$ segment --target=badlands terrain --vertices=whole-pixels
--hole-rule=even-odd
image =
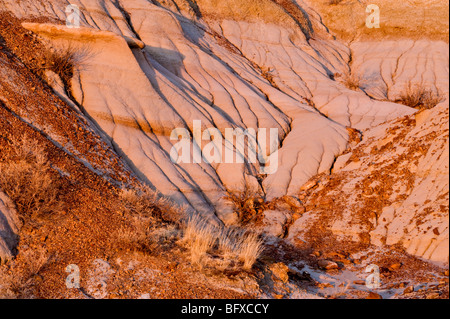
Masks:
[[[397,1],[379,0],[220,0],[0,0],[0,298],[280,298],[448,298],[449,224],[449,48],[448,1],[434,0]],[[243,140],[228,134],[231,130],[250,133]],[[371,18],[373,5],[379,8],[379,26]]]

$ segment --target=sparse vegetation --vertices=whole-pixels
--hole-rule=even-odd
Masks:
[[[211,225],[198,216],[195,216],[190,218],[187,222],[185,227],[183,240],[187,242],[189,245],[191,256],[191,261],[195,264],[201,265],[202,260],[206,255],[209,250],[213,248],[218,237],[217,235],[217,231],[214,226]]]
[[[246,225],[250,223],[256,223],[261,220],[262,216],[261,212],[265,209],[266,205],[265,201],[259,191],[252,188],[249,184],[245,183],[243,186],[242,190],[232,191],[228,191],[228,195],[224,198],[233,202],[235,207],[235,211],[238,213],[240,221],[242,225]]]
[[[193,216],[187,221],[182,241],[186,243],[189,248],[191,255],[191,261],[201,267],[206,266],[210,261],[212,266],[221,264],[220,268],[226,268],[231,266],[233,268],[239,268],[238,261],[244,270],[250,270],[263,251],[263,242],[258,235],[238,228],[227,228],[212,225],[198,216]],[[220,255],[220,260],[215,262],[208,257],[208,252]]]
[[[395,102],[403,104],[412,108],[421,109],[430,109],[442,102],[443,98],[442,94],[438,91],[434,91],[428,88],[421,84],[412,85],[411,83],[408,83],[403,91]]]
[[[362,84],[362,77],[358,74],[350,70],[350,71],[343,75],[339,74],[335,74],[334,78],[337,79],[349,89],[354,90],[358,90],[361,88]]]
[[[226,229],[222,232],[218,239],[219,243],[219,249],[225,253],[225,256],[229,256],[234,257],[236,254],[238,258],[243,264],[243,268],[248,270],[252,268],[257,259],[261,254],[263,250],[263,242],[256,233],[247,232],[237,228],[233,229]]]
[[[178,214],[182,218],[183,214],[175,211],[176,209],[173,204],[162,198],[155,192],[147,188],[139,191],[133,190],[123,190],[119,197],[119,204],[123,213],[130,222],[130,225],[125,225],[115,235],[116,240],[120,243],[125,245],[135,251],[141,252],[145,254],[156,254],[173,246],[176,239],[178,239],[179,233],[178,225],[163,220],[170,215],[175,220],[174,214]]]
[[[274,77],[272,73],[273,69],[272,69],[268,67],[261,67],[261,75],[274,87],[278,87],[276,83],[275,82]]]
[[[149,218],[155,221],[158,219],[164,222],[174,223],[175,224],[185,217],[184,208],[176,206],[173,202],[161,196],[156,192],[148,188],[144,188],[140,190],[123,190],[119,197],[120,201],[123,206],[124,214],[131,216],[136,216]]]
[[[40,75],[45,78],[45,72],[49,70],[53,72],[59,76],[63,82],[66,88],[70,88],[70,81],[74,74],[75,70],[81,70],[85,66],[86,62],[91,56],[90,50],[83,47],[77,47],[70,43],[68,43],[58,48],[47,49],[42,59],[42,66],[37,70]]]
[[[14,260],[6,267],[0,268],[0,299],[5,298],[9,299],[32,298],[32,294],[33,288],[39,278],[39,274],[48,263],[49,263],[50,259],[44,249],[39,249],[35,250],[29,249],[22,253],[19,260]]]
[[[123,211],[130,221],[130,225],[124,226],[115,236],[119,243],[134,251],[153,255],[159,252],[174,248],[177,243],[187,248],[191,262],[201,268],[206,267],[222,270],[228,268],[250,270],[263,250],[263,242],[258,235],[238,228],[229,228],[214,225],[199,215],[194,215],[186,219],[182,208],[178,209],[164,199],[159,198],[153,191],[147,189],[139,192],[131,190],[123,191],[119,198]],[[169,221],[163,217],[168,214],[174,217]],[[180,220],[185,221],[176,225]],[[212,256],[216,256],[215,260]]]
[[[227,227],[220,225],[215,225],[199,215],[195,214],[188,218],[178,217],[172,220],[185,220],[176,226],[169,223],[161,223],[161,213],[168,210],[175,210],[173,205],[167,205],[156,196],[154,192],[148,190],[143,192],[124,191],[120,197],[125,213],[131,216],[131,228],[123,229],[117,236],[119,241],[126,244],[134,250],[153,255],[158,250],[175,247],[176,243],[186,248],[189,254],[190,261],[202,269],[206,269],[221,271],[232,271],[251,270],[253,266],[264,250],[264,243],[260,235],[239,227]],[[293,204],[286,198],[277,199],[267,204],[261,194],[246,183],[240,191],[230,191],[227,198],[235,204],[235,210],[239,215],[242,226],[251,223],[256,223],[262,219],[264,210],[280,206],[289,207],[295,213],[299,208],[297,203]]]
[[[145,254],[152,255],[156,255],[163,251],[171,248],[179,235],[179,231],[175,225],[158,225],[153,223],[151,219],[135,216],[131,217],[131,225],[123,228],[115,234],[115,238],[119,244],[125,245],[128,249]]]
[[[62,194],[59,181],[55,178],[45,154],[36,142],[25,137],[21,140],[16,139],[12,141],[14,148],[9,161],[0,163],[0,187],[16,205],[22,219],[28,219],[41,215],[56,212],[62,209],[62,203],[59,199]]]

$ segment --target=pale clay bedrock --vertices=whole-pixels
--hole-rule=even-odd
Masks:
[[[72,79],[72,95],[82,112],[97,124],[96,128],[124,159],[137,177],[177,203],[216,222],[232,224],[238,222],[231,203],[224,198],[228,190],[240,189],[245,181],[264,192],[267,200],[285,196],[298,196],[302,186],[318,174],[342,174],[342,188],[322,195],[347,204],[347,208],[328,225],[334,234],[357,241],[367,233],[371,244],[380,246],[401,243],[409,253],[436,262],[448,263],[448,115],[449,55],[447,43],[435,39],[356,40],[348,44],[332,38],[317,13],[304,1],[295,1],[307,12],[317,36],[311,37],[288,18],[269,22],[229,17],[211,20],[206,16],[195,24],[191,21],[193,12],[183,0],[161,2],[165,7],[143,0],[71,0],[82,9],[81,29],[56,24],[23,22],[23,26],[48,40],[54,46],[62,46],[68,40],[90,52],[86,65],[75,73]],[[217,128],[224,136],[226,128],[277,128],[281,144],[278,154],[278,170],[258,182],[259,164],[175,164],[169,158],[173,142],[169,137],[174,128],[186,128],[192,132],[194,121],[201,121],[203,128]],[[398,181],[382,213],[373,220],[361,222],[355,216],[361,201],[355,186],[374,172],[390,169]],[[65,20],[68,0],[28,1],[0,0],[0,6],[20,17],[41,16]],[[304,232],[323,212],[313,207],[284,230],[287,220],[282,211],[266,211],[267,233],[278,236],[285,233],[292,242],[302,237]],[[418,110],[393,102],[409,82],[426,86],[439,91],[444,98],[435,109],[415,114]],[[18,228],[4,194],[0,193],[0,255],[11,255],[10,246]],[[350,90],[335,75],[348,73],[349,65],[362,76],[364,90]],[[401,154],[414,147],[421,138],[429,147],[428,152],[414,157],[414,162],[401,158]],[[359,145],[351,145],[348,127],[360,131],[363,139]],[[386,132],[396,124],[405,135],[400,141]],[[356,148],[364,155],[357,161],[349,161],[347,150]],[[402,178],[406,168],[415,180],[409,189]],[[416,121],[415,127],[407,127],[398,121],[407,116]],[[390,149],[371,156],[373,147],[380,149],[392,141]],[[54,89],[67,100],[64,91],[55,84]],[[14,72],[2,66],[1,73]],[[176,13],[174,2],[182,10]],[[201,8],[206,1],[198,1]]]

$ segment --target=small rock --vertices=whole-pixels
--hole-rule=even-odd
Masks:
[[[366,281],[362,280],[357,280],[352,282],[354,283],[352,284],[359,285],[366,285]]]
[[[342,259],[340,260],[339,260],[342,264],[347,265],[351,264],[351,261],[347,259]]]
[[[275,210],[284,211],[292,211],[292,210],[291,206],[287,203],[283,201],[278,201],[275,205]]]
[[[301,218],[301,214],[302,215],[306,212],[306,208],[303,206],[299,207],[296,207],[294,210],[294,214],[296,214],[300,216]]]
[[[277,299],[283,299],[284,296],[280,294],[274,294],[274,298]]]
[[[414,286],[410,286],[406,288],[403,292],[403,294],[409,294],[413,292],[414,292]]]
[[[281,261],[280,263],[276,263],[270,266],[269,269],[273,275],[277,279],[283,282],[283,283],[287,283],[289,279],[289,274],[288,276],[289,268],[289,267],[283,263]]]
[[[294,276],[298,278],[296,279],[309,281],[311,282],[315,282],[315,281],[307,271],[301,271],[294,267],[289,267],[289,272]]]
[[[376,293],[372,292],[371,291],[366,299],[383,299],[382,296]]]
[[[318,283],[317,286],[319,289],[330,288],[334,288],[334,286],[332,284],[328,283],[324,282],[326,283]]]
[[[445,276],[449,276],[449,270],[446,270],[444,273]]]
[[[339,268],[338,264],[332,261],[321,259],[323,260],[319,260],[318,264],[319,268],[326,270],[338,269]]]
[[[293,221],[295,221],[302,217],[302,215],[304,214],[295,212],[292,216]]]
[[[284,212],[276,210],[267,210],[263,212],[264,216],[263,220],[264,224],[262,231],[266,234],[273,236],[278,237],[282,236],[285,232],[285,225],[288,221],[288,215]]]
[[[303,207],[303,203],[297,198],[293,196],[290,196],[286,195],[282,197],[282,201],[283,200],[289,205],[292,207],[297,208]]]
[[[389,268],[389,270],[394,271],[395,271],[401,268],[402,264],[400,263],[394,263],[396,264],[392,264]]]
[[[341,259],[347,258],[346,257],[346,255],[341,253],[335,252],[333,252],[328,255],[333,256],[340,258]]]
[[[366,255],[364,255],[360,257],[360,261],[363,261],[367,259],[369,257]]]
[[[310,181],[303,185],[300,189],[300,191],[305,191],[310,189],[316,186],[317,185],[317,181],[313,180],[311,181]]]
[[[338,269],[345,269],[346,268],[344,263],[340,261],[334,261],[337,263],[338,267]]]
[[[33,275],[32,276],[32,277],[35,281],[40,282],[42,282],[44,278],[40,275],[39,274],[35,274]]]

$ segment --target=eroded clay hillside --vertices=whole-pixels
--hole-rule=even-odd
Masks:
[[[1,169],[4,176],[0,196],[0,258],[9,260],[3,274],[20,271],[34,280],[20,296],[62,297],[75,292],[64,288],[65,268],[69,263],[91,267],[94,260],[111,290],[97,296],[90,281],[74,295],[78,297],[140,297],[152,292],[150,297],[261,297],[366,296],[368,290],[357,283],[368,264],[378,264],[383,270],[383,297],[401,296],[408,283],[422,289],[405,297],[448,296],[448,274],[443,277],[448,261],[448,118],[449,94],[448,5],[440,1],[416,1],[410,5],[379,1],[381,24],[379,30],[365,27],[367,1],[311,1],[295,0],[221,1],[73,0],[26,1],[0,0],[0,41]],[[223,235],[207,247],[221,251],[220,258],[200,262],[190,247],[196,237],[189,237],[189,216],[198,215],[201,230],[212,226]],[[242,256],[242,247],[250,242],[237,242],[228,254],[241,256],[243,265],[232,264],[221,243],[248,230],[260,234],[265,248],[244,272],[251,258]],[[229,130],[256,131],[258,142],[276,134],[255,156],[248,147],[253,137],[246,137],[244,145],[227,134]],[[173,146],[183,134],[196,146],[184,162],[173,161]],[[45,189],[50,198],[27,201],[16,195],[32,189]],[[53,257],[36,266],[26,264],[27,255],[39,249]],[[80,27],[66,26],[70,3],[80,10]],[[198,155],[205,147],[217,155],[211,162]],[[18,178],[31,187],[8,189],[17,183]],[[132,287],[123,287],[129,276],[138,282]],[[249,232],[243,238],[260,243]],[[342,290],[343,277],[350,282]],[[198,263],[205,270],[197,275]],[[123,273],[126,266],[135,273]],[[42,175],[40,182],[29,182]],[[89,271],[88,278],[99,278]]]

